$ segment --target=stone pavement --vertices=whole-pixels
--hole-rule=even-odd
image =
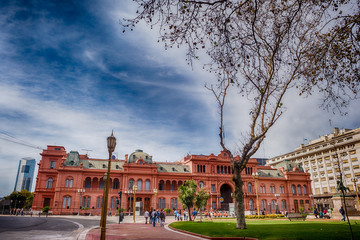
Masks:
[[[134,224],[133,216],[126,216],[123,223],[117,224],[107,224],[106,235],[106,240],[125,239],[145,239],[149,240],[164,239],[175,240],[179,239],[184,240],[188,240],[205,239],[199,237],[175,231],[169,228],[168,224],[175,221],[173,216],[167,217],[165,226],[161,228],[158,222],[154,228],[152,224],[145,224],[144,217],[137,217]],[[96,240],[100,239],[101,232],[99,226],[84,232],[78,239],[81,240]],[[109,220],[113,221],[115,217],[110,217]]]

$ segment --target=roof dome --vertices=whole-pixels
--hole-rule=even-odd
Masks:
[[[135,163],[138,159],[142,159],[146,162],[144,163],[152,164],[152,158],[149,154],[142,152],[144,151],[139,149],[137,150],[130,155],[130,157],[129,157],[127,162],[130,163]]]

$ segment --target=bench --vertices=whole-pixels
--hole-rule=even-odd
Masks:
[[[292,221],[292,219],[300,219],[298,220],[302,219],[304,222],[307,216],[307,214],[293,213],[289,213],[288,216],[287,216],[290,221]]]

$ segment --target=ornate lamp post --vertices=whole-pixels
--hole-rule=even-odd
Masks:
[[[122,191],[120,191],[119,193],[118,191],[119,197],[119,225],[122,220],[121,204],[122,192]]]
[[[258,188],[257,183],[258,185],[258,180],[259,176],[257,171],[256,173],[252,173],[253,178],[255,181],[256,198],[257,210],[258,216],[260,216],[259,200],[258,197]]]
[[[280,194],[274,194],[274,196],[275,196],[277,201],[276,202],[276,213],[277,215],[279,211],[279,207],[278,200],[280,196]]]
[[[135,224],[135,209],[136,197],[137,185],[134,185],[133,188],[134,193],[133,208],[133,220]]]
[[[357,188],[357,184],[358,178],[352,178],[351,180],[354,184],[355,191],[356,193],[358,206],[358,210],[360,210],[360,205],[358,193]]]
[[[153,191],[155,195],[155,199],[154,203],[155,203],[154,209],[158,208],[157,207],[157,191],[159,191],[155,188]]]
[[[79,207],[78,210],[78,217],[80,215],[80,211],[81,205],[82,194],[85,193],[85,189],[77,189],[78,193],[80,193]]]
[[[110,178],[111,158],[112,154],[115,149],[116,145],[116,139],[113,135],[113,131],[111,135],[107,139],[107,143],[109,155],[108,164],[108,169],[106,175],[106,180],[105,179],[105,174],[104,177],[104,182],[105,180],[106,182],[103,195],[103,203],[101,217],[100,225],[101,231],[101,240],[105,240],[106,232],[106,219],[107,213],[106,215],[108,199],[109,188]]]
[[[130,216],[131,215],[132,203],[132,196],[133,190],[129,187],[128,193],[130,200],[130,202],[128,212],[129,212],[128,215]]]

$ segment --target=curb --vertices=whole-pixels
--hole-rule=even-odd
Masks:
[[[172,227],[168,225],[169,228],[175,231],[181,232],[184,233],[191,235],[192,235],[206,239],[215,240],[258,240],[257,238],[241,237],[211,237],[204,235],[199,234],[178,229]]]

